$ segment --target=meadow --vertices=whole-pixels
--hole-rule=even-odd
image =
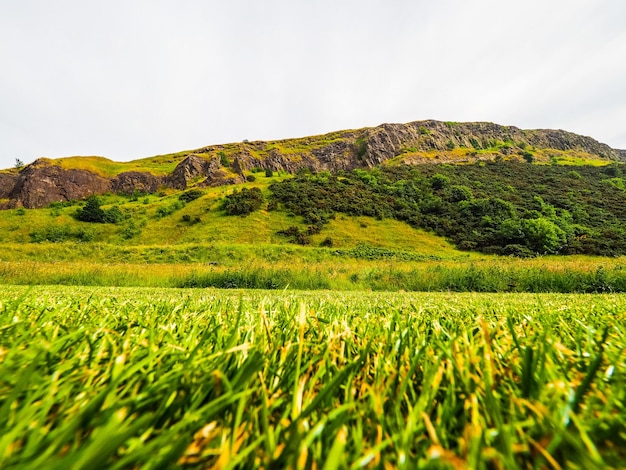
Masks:
[[[405,168],[340,175],[302,173],[292,181],[287,173],[252,170],[238,187],[195,187],[183,192],[165,188],[154,194],[106,194],[87,201],[56,202],[39,209],[14,208],[0,213],[0,468],[145,469],[170,468],[489,468],[620,468],[626,459],[625,307],[626,275],[621,167],[566,169],[547,167],[545,180],[534,178],[536,167],[495,165],[425,167],[419,179]],[[169,173],[184,154],[135,161],[131,167],[99,158],[63,159],[61,165],[91,169],[107,176],[131,169]],[[514,186],[516,179],[540,184]],[[308,141],[294,143],[294,154]]]
[[[3,285],[0,295],[0,468],[325,468],[585,468],[620,468],[626,458],[626,332],[624,295],[431,293],[236,290]]]

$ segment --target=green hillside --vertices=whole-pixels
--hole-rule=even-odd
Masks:
[[[289,174],[254,171],[246,184],[211,188],[167,189],[154,194],[102,195],[85,200],[51,204],[43,209],[13,209],[0,212],[0,282],[150,286],[285,287],[396,290],[449,290],[585,292],[626,290],[625,265],[626,193],[619,164],[599,167],[591,166],[540,165],[509,161],[463,165],[430,165],[381,167],[370,170]]]

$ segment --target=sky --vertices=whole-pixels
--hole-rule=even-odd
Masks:
[[[95,155],[123,161],[243,140],[271,140],[320,134],[333,131],[429,119],[452,121],[487,121],[529,129],[542,128],[563,129],[592,137],[615,148],[626,148],[626,2],[622,0],[75,0],[0,0],[0,168],[11,168],[18,159],[27,164],[40,157]]]

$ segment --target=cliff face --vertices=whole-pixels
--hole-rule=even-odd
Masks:
[[[44,161],[39,160],[25,167],[19,174],[14,186],[9,192],[10,206],[21,205],[28,208],[43,207],[52,202],[81,199],[93,194],[100,194],[110,190],[111,183],[108,179],[86,170],[73,169],[65,170],[57,166],[51,165]]]
[[[161,186],[182,190],[194,184],[201,187],[240,183],[245,181],[244,173],[253,169],[281,170],[292,173],[304,168],[314,171],[332,171],[374,167],[389,161],[417,164],[427,161],[460,162],[499,158],[518,158],[547,159],[568,154],[578,157],[602,159],[609,161],[626,161],[626,151],[613,149],[591,138],[560,130],[527,130],[490,123],[453,123],[428,120],[402,124],[384,124],[377,127],[351,131],[342,131],[321,136],[269,142],[260,141],[211,146],[188,153],[169,175],[159,176],[144,171],[131,171],[120,173],[114,177],[106,177],[83,169],[64,169],[50,160],[41,159],[25,167],[18,173],[0,173],[0,199],[4,199],[3,208],[21,206],[29,208],[44,207],[52,202],[77,199],[106,192],[131,193],[135,191],[156,192]]]

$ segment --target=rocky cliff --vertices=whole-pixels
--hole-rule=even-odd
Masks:
[[[62,167],[56,160],[40,159],[18,171],[0,173],[0,208],[8,208],[22,206],[29,208],[44,207],[52,202],[79,199],[106,192],[131,193],[135,191],[155,192],[160,188],[172,188],[182,190],[192,185],[203,187],[238,183],[245,181],[245,173],[254,169],[281,170],[292,173],[304,168],[314,171],[331,171],[369,168],[382,164],[436,162],[463,162],[501,158],[516,158],[531,161],[556,161],[569,158],[581,159],[600,159],[608,161],[626,161],[626,151],[614,149],[591,138],[560,130],[524,130],[511,126],[503,126],[491,123],[459,123],[428,120],[402,124],[385,124],[372,128],[337,132],[319,136],[268,142],[262,141],[217,145],[179,154],[178,164],[170,174],[156,175],[148,171],[127,171],[111,176],[83,169]]]

